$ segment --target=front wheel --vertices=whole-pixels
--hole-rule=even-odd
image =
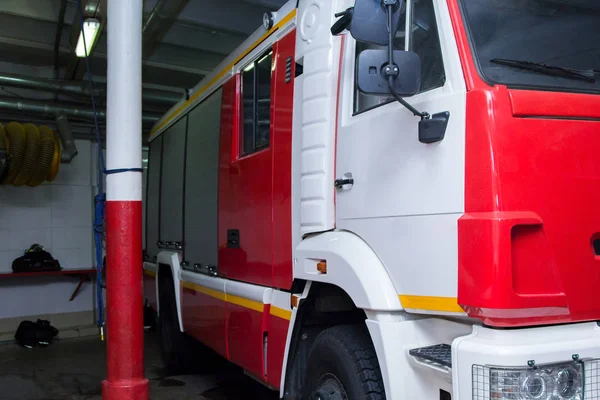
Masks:
[[[312,400],[352,400],[356,399],[375,400],[385,400],[385,394],[383,382],[377,357],[366,327],[359,325],[343,325],[327,329],[320,333],[315,340],[309,357],[303,394],[303,399]]]

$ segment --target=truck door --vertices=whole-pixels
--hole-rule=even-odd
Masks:
[[[345,37],[343,72],[336,163],[336,179],[352,177],[354,185],[345,185],[336,192],[336,223],[338,228],[354,232],[370,244],[389,271],[399,294],[404,295],[456,298],[458,256],[457,251],[457,220],[464,211],[464,167],[466,88],[446,2],[422,0],[413,2],[414,15],[411,43],[406,40],[403,27],[397,35],[396,48],[402,50],[407,46],[420,56],[422,63],[421,91],[406,100],[419,110],[433,114],[447,111],[451,114],[445,137],[442,141],[434,144],[423,144],[418,141],[418,118],[389,96],[374,96],[360,93],[355,84],[355,61],[360,52],[369,47],[363,43],[358,43],[349,35]],[[455,303],[452,311],[460,310]]]
[[[268,339],[268,303],[270,288],[274,285],[287,288],[291,286],[292,272],[291,231],[291,151],[294,55],[295,36],[292,31],[271,47],[258,52],[255,57],[243,64],[237,78],[237,112],[229,147],[222,136],[221,149],[221,166],[219,186],[219,274],[227,279],[227,336],[230,359],[258,377],[266,379],[265,358]]]

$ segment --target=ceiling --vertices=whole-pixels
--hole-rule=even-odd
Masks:
[[[177,90],[180,95],[184,89],[193,87],[245,39],[261,25],[264,12],[278,9],[288,0],[144,0],[144,23],[152,34],[144,34],[143,84],[145,89]],[[80,81],[87,78],[84,59],[76,58],[73,51],[79,34],[80,21],[76,0],[0,0],[0,74],[18,74],[30,77]],[[90,66],[95,82],[105,82],[107,56],[106,31],[106,0],[81,0],[85,17],[95,17],[103,23],[103,30],[90,59]],[[74,99],[58,94],[0,86],[0,95],[51,101],[77,101],[89,107],[87,98]],[[182,4],[172,11],[174,18],[165,17],[164,13],[152,13],[156,5],[163,2]],[[168,104],[144,104],[144,109],[158,113],[166,111]],[[0,110],[0,118],[11,113]],[[159,17],[148,21],[150,15]],[[99,99],[101,106],[105,99]]]

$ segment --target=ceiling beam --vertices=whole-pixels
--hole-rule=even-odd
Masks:
[[[61,0],[0,0],[0,13],[5,14],[24,17],[40,21],[54,22],[58,20]],[[67,19],[71,20],[76,8],[72,3],[68,3],[66,13]]]
[[[179,19],[183,21],[189,21],[218,31],[223,30],[227,32],[233,32],[247,36],[252,33],[262,25],[262,17],[265,11],[269,11],[271,9],[247,3],[241,0],[230,0],[228,1],[193,1],[189,2],[187,7],[181,12]]]
[[[188,0],[159,0],[155,5],[151,13],[145,21],[142,30],[142,57],[146,58],[150,57],[167,32],[168,32],[182,10],[186,7]]]
[[[4,37],[0,36],[0,52],[3,62],[21,65],[28,65],[40,67],[53,67],[54,53],[53,44]],[[182,88],[191,88],[205,75],[212,69],[210,67],[204,70],[169,64],[151,60],[144,60],[142,65],[144,82],[157,84],[163,86],[170,86]],[[106,73],[106,54],[101,52],[95,52],[90,61],[92,72],[99,77],[104,77]],[[64,65],[70,59],[71,53],[69,49],[61,46],[60,53],[61,65]],[[17,71],[4,71],[8,73]]]

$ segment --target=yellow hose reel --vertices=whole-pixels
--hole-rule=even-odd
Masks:
[[[0,156],[5,153],[6,165],[0,165],[0,178],[2,184],[11,184],[17,186],[22,186],[26,185],[32,187],[40,185],[45,181],[53,182],[59,171],[61,156],[61,147],[58,135],[46,126],[37,127],[30,123],[22,124],[15,122],[10,122],[4,128],[0,123]]]

